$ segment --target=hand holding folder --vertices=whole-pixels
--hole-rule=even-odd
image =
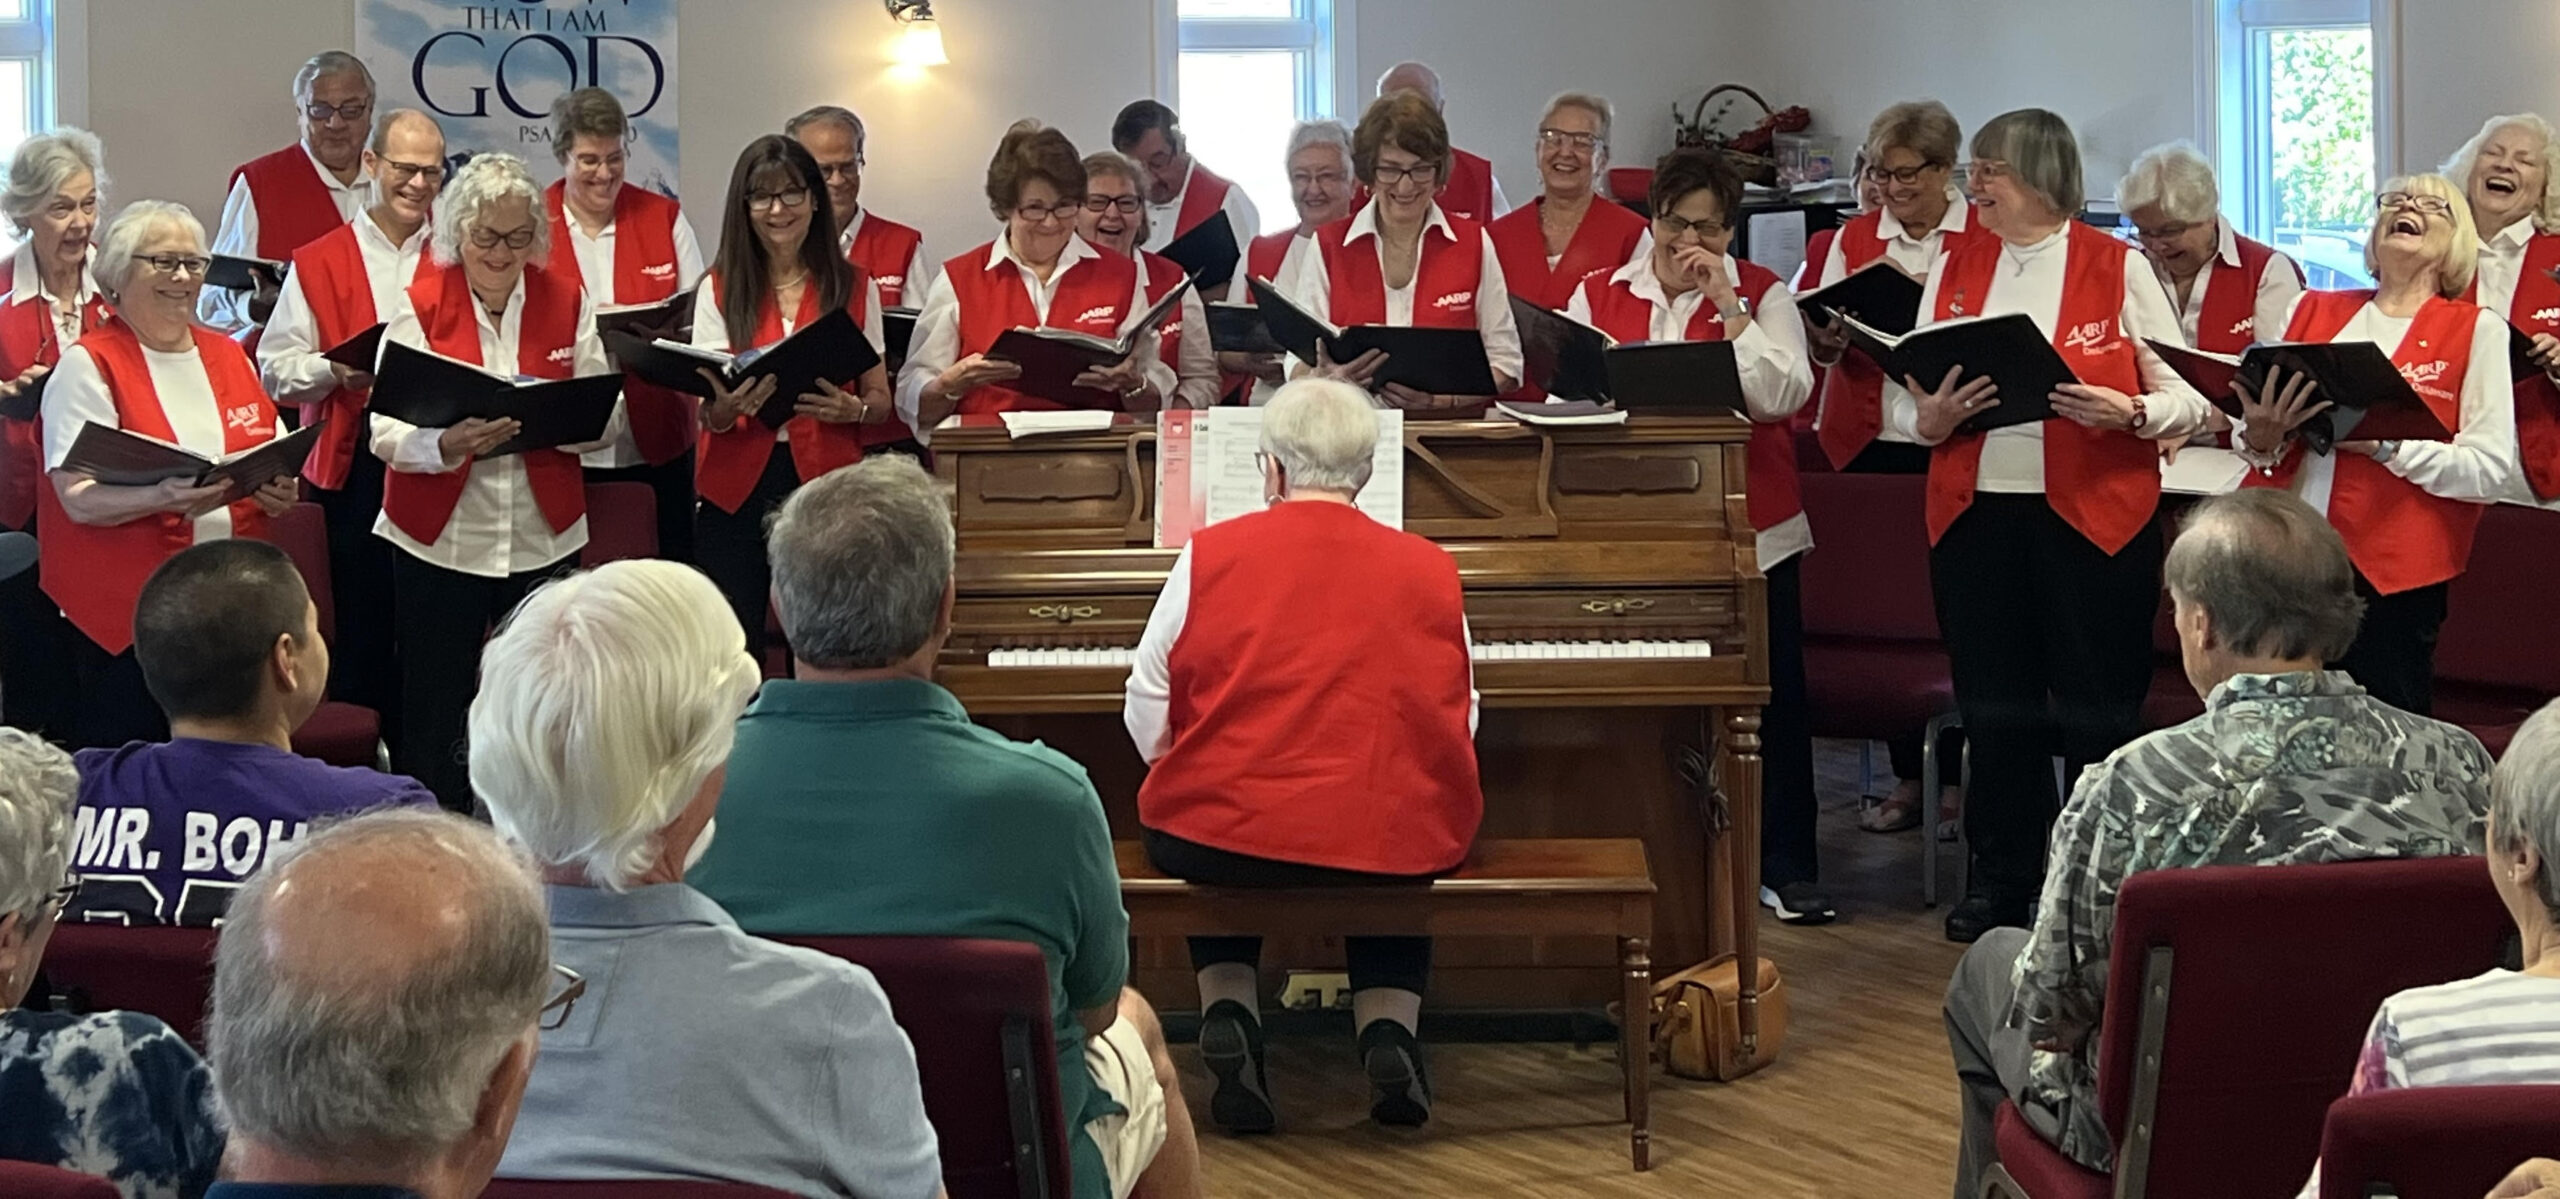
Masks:
[[[1954,431],[1972,433],[2055,418],[2051,397],[2059,387],[2080,382],[2045,335],[2025,313],[2014,313],[2002,316],[1951,320],[1895,336],[1854,317],[1842,318],[1853,348],[1873,360],[1888,378],[1907,383],[1917,398],[1945,392],[1962,401],[1974,401]]]
[[[1144,349],[1152,356],[1160,328],[1192,286],[1186,279],[1157,300],[1115,340],[1056,328],[1015,328],[1002,333],[984,353],[988,361],[1012,363],[1020,368],[1020,377],[1010,385],[1014,390],[1072,408],[1119,409],[1122,403],[1119,367]]]
[[[171,443],[90,421],[84,426],[65,455],[61,468],[112,486],[153,486],[173,479],[190,488],[225,486],[221,503],[237,501],[278,479],[296,476],[327,421],[310,425],[250,448],[212,459]]]
[[[402,342],[386,342],[367,409],[417,427],[448,429],[473,419],[515,422],[515,435],[470,456],[497,457],[528,451],[590,444],[602,438],[620,397],[621,376],[607,374],[559,380],[521,381]]]
[[[2450,440],[2452,434],[2377,344],[2369,341],[2258,344],[2239,357],[2207,353],[2152,340],[2149,344],[2162,360],[2226,413],[2252,428],[2299,434],[2314,453],[2330,454],[2336,443],[2350,439]]]
[[[1498,391],[1481,334],[1474,328],[1435,328],[1396,326],[1338,327],[1312,316],[1262,280],[1251,280],[1250,287],[1273,339],[1310,366],[1351,365],[1373,350],[1382,353],[1367,381],[1373,388],[1394,385],[1420,394],[1453,396],[1491,396]]]
[[[626,330],[605,333],[605,344],[626,371],[650,383],[712,401],[722,387],[737,396],[761,379],[772,379],[771,394],[791,398],[818,392],[818,381],[848,385],[882,362],[880,354],[847,312],[840,308],[827,313],[770,346],[734,355],[665,338],[646,340]],[[779,429],[797,414],[791,402],[764,403],[755,413],[768,427]]]

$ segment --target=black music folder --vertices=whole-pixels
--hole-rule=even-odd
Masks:
[[[621,376],[609,374],[558,380],[520,380],[404,343],[387,342],[367,408],[421,428],[447,428],[467,419],[515,419],[522,425],[519,435],[482,457],[494,458],[533,450],[594,442],[602,437],[621,394]]]
[[[378,322],[320,353],[321,358],[364,372],[373,372],[378,361],[381,339],[386,326],[384,322]]]
[[[1608,397],[1622,409],[1632,412],[1713,412],[1748,417],[1735,347],[1731,341],[1640,342],[1612,347],[1604,355]]]
[[[65,456],[61,469],[86,474],[105,484],[123,486],[151,486],[174,477],[194,487],[227,482],[232,501],[251,493],[275,478],[297,476],[326,421],[307,426],[237,453],[213,459],[164,441],[93,422],[86,423]]]
[[[665,338],[687,341],[691,336],[696,297],[696,289],[688,288],[662,300],[640,304],[599,307],[594,314],[599,335],[615,331],[650,339]]]
[[[859,377],[883,360],[847,311],[838,307],[770,346],[734,355],[665,338],[646,340],[627,332],[608,334],[605,342],[625,370],[652,384],[708,399],[713,397],[713,384],[700,373],[707,368],[733,390],[760,377],[774,377],[777,391],[757,415],[769,428],[780,428],[796,415],[795,398],[815,391],[821,378],[851,391]]]
[[[1075,408],[1116,410],[1122,407],[1121,397],[1111,392],[1073,385],[1073,380],[1089,369],[1117,365],[1144,349],[1154,350],[1158,331],[1168,314],[1174,312],[1192,285],[1187,279],[1160,298],[1116,340],[1061,329],[1019,327],[1003,332],[984,354],[987,359],[1014,363],[1022,369],[1021,377],[1003,385],[1026,394]]]
[[[920,310],[914,307],[892,306],[883,308],[882,315],[884,344],[883,351],[889,371],[893,375],[902,370],[909,351]]]
[[[1607,352],[1618,343],[1602,331],[1558,312],[1529,302],[1513,292],[1510,302],[1522,345],[1524,382],[1562,399],[1606,399],[1608,392]]]
[[[1959,370],[1960,381],[1986,375],[1994,380],[1998,402],[1959,424],[1957,432],[1976,433],[2053,418],[2050,395],[2059,385],[2079,382],[2045,335],[2027,314],[2015,313],[1996,317],[1965,318],[1932,325],[1908,334],[1895,335],[1873,327],[1854,317],[1843,318],[1852,345],[1871,359],[1896,383],[1909,378],[1928,390],[1937,387],[1951,369]]]
[[[36,419],[41,411],[43,392],[53,373],[52,368],[47,370],[28,381],[14,394],[0,399],[0,417],[23,421]]]
[[[2453,435],[2409,384],[2379,345],[2368,340],[2327,343],[2260,343],[2239,356],[2210,353],[2153,340],[2146,343],[2178,374],[2232,418],[2242,415],[2235,387],[2245,381],[2253,390],[2263,388],[2271,369],[2310,376],[2316,388],[2311,401],[2329,400],[2333,407],[2310,418],[2296,431],[2315,453],[2329,454],[2337,442],[2350,439],[2449,440]]]
[[[254,257],[212,254],[205,275],[205,285],[232,290],[254,290],[260,286],[279,288],[288,269],[288,263]]]
[[[1203,294],[1222,293],[1230,284],[1242,257],[1231,223],[1221,210],[1169,243],[1158,253],[1181,267]]]
[[[1489,396],[1498,392],[1481,334],[1474,328],[1436,328],[1381,326],[1337,327],[1314,317],[1260,280],[1250,280],[1251,291],[1274,340],[1304,362],[1316,365],[1320,345],[1336,364],[1347,363],[1370,350],[1383,350],[1388,357],[1372,377],[1372,386],[1395,383],[1434,395]]]
[[[1832,284],[1800,295],[1797,300],[1799,308],[1825,319],[1833,312],[1854,318],[1881,332],[1897,335],[1907,334],[1916,328],[1924,287],[1888,258],[1880,258]]]
[[[1273,336],[1259,308],[1251,303],[1218,302],[1204,305],[1213,349],[1220,352],[1278,355],[1289,352]]]

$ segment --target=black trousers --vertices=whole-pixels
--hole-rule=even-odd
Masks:
[[[767,641],[768,613],[772,579],[764,531],[768,518],[800,483],[788,445],[776,444],[759,481],[735,514],[707,502],[699,504],[695,518],[695,562],[728,600],[745,631],[748,652],[762,665]]]
[[[1195,883],[1239,887],[1326,887],[1413,884],[1427,881],[1436,875],[1400,876],[1330,869],[1236,854],[1148,829],[1141,832],[1149,860],[1157,869]],[[1429,973],[1433,939],[1426,937],[1354,937],[1344,938],[1348,974],[1353,991],[1386,988],[1423,992]],[[1259,965],[1262,938],[1253,936],[1187,938],[1195,971],[1219,964]]]
[[[586,483],[637,482],[650,486],[655,496],[658,557],[688,564],[695,562],[696,518],[695,451],[689,450],[663,465],[642,464],[623,468],[586,468],[584,474]]]
[[[1799,556],[1765,570],[1772,698],[1763,713],[1761,733],[1763,838],[1762,865],[1763,884],[1771,888],[1818,880],[1816,821],[1817,813],[1804,657]]]
[[[1932,452],[1931,448],[1913,443],[1888,441],[1879,439],[1872,442],[1843,468],[1843,473],[1924,474],[1928,471]]]
[[[78,704],[73,651],[75,642],[86,641],[39,586],[39,568],[31,567],[0,582],[0,723],[55,741],[71,741],[78,732]],[[35,532],[32,515],[25,525],[11,531]]]
[[[372,530],[382,511],[385,464],[359,446],[343,488],[332,490],[306,486],[306,493],[322,508],[326,529],[335,621],[329,686],[331,697],[377,711],[389,744],[397,747],[401,698],[392,566],[397,550]]]
[[[2432,714],[2433,658],[2440,630],[2448,611],[2449,583],[2439,583],[2389,595],[2380,595],[2359,571],[2353,582],[2366,607],[2357,635],[2346,655],[2330,666],[2347,673],[2377,699],[2399,709],[2423,716]]]
[[[2062,520],[2041,495],[1980,494],[1931,550],[1931,571],[1937,612],[1973,757],[1963,818],[1973,854],[1969,893],[2004,903],[2032,902],[2041,882],[2047,833],[2060,805],[2050,760],[2059,751],[2070,778],[2136,736],[2152,665],[2151,629],[2161,589],[2162,535],[2153,521],[2115,555],[2105,553]]]
[[[149,691],[135,652],[130,648],[113,656],[74,627],[69,634],[70,677],[76,687],[70,748],[118,747],[133,741],[163,741],[169,738],[168,720]]]
[[[1924,731],[1917,731],[1886,741],[1891,770],[1897,780],[1919,781],[1922,775]],[[1941,732],[1938,744],[1943,784],[1959,782],[1957,771],[1963,744],[1963,729],[1951,728]]]
[[[425,782],[446,809],[466,813],[474,810],[464,741],[468,708],[476,693],[483,647],[489,631],[540,582],[577,569],[576,553],[546,567],[494,579],[433,566],[406,552],[397,552],[393,564],[395,604],[404,615],[398,629],[398,651],[405,668],[402,675],[402,735],[393,747],[395,769]]]

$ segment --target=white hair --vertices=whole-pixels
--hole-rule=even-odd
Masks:
[[[186,206],[174,202],[148,199],[135,201],[121,210],[100,237],[91,268],[100,288],[114,301],[130,278],[143,246],[158,234],[174,227],[190,237],[194,253],[206,253],[208,241],[202,224]]]
[[[2480,153],[2490,139],[2503,128],[2516,127],[2530,130],[2543,141],[2542,160],[2545,171],[2544,191],[2531,213],[2536,229],[2543,232],[2560,232],[2560,131],[2544,118],[2531,112],[2492,117],[2442,165],[2440,172],[2459,188],[2466,204],[2471,175]],[[2493,236],[2498,231],[2481,229],[2482,236]]]
[[[1290,484],[1315,490],[1357,492],[1371,477],[1377,438],[1376,414],[1365,391],[1339,380],[1305,378],[1284,385],[1264,409],[1259,448],[1279,461]]]
[[[2555,921],[2560,921],[2560,701],[2552,701],[2525,720],[2493,770],[2490,788],[2489,819],[2501,849],[2511,852],[2528,845],[2539,851],[2543,866],[2534,883],[2541,900]]]
[[[370,102],[377,94],[376,82],[362,59],[346,51],[333,49],[321,52],[311,57],[297,70],[292,83],[292,95],[297,102],[308,103],[316,84],[321,78],[342,73],[353,73],[362,80],[366,97]]]
[[[1339,150],[1347,169],[1352,162],[1354,155],[1351,129],[1339,120],[1323,119],[1299,122],[1292,130],[1284,155],[1284,166],[1301,151],[1316,146],[1329,146]]]
[[[2137,157],[2117,185],[2116,198],[2119,211],[2128,215],[2140,209],[2156,208],[2172,221],[2199,224],[2216,220],[2219,212],[2218,186],[2212,164],[2191,144],[2181,139],[2151,148]]]
[[[830,104],[820,104],[812,107],[794,116],[786,123],[784,134],[797,140],[801,130],[815,124],[835,124],[845,129],[855,141],[857,157],[864,153],[867,140],[867,130],[859,116],[846,107]]]
[[[61,127],[22,142],[10,162],[6,195],[0,198],[0,211],[12,230],[24,235],[32,218],[45,209],[71,178],[84,171],[92,174],[102,205],[109,181],[103,165],[103,147],[97,135],[74,127]]]
[[[473,157],[449,178],[437,198],[432,225],[432,249],[435,262],[448,266],[458,261],[472,231],[479,227],[486,207],[509,197],[526,199],[536,237],[528,253],[529,261],[540,262],[548,255],[551,233],[541,186],[532,178],[523,159],[503,152],[484,152]]]
[[[77,797],[78,777],[70,755],[40,738],[15,728],[0,727],[0,914],[29,913],[66,879],[69,833]]]
[[[659,833],[692,801],[705,780],[729,758],[737,720],[760,679],[731,606],[705,576],[688,566],[654,559],[616,562],[540,587],[515,610],[483,652],[481,685],[468,713],[469,776],[498,830],[545,864],[580,866],[595,886],[619,890],[647,869],[660,851]]]
[[[1590,93],[1574,91],[1566,91],[1556,95],[1548,101],[1540,120],[1541,127],[1562,108],[1578,108],[1597,117],[1602,152],[1605,153],[1613,122],[1614,108],[1606,98]]]

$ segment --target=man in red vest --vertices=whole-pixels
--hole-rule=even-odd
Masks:
[[[1439,206],[1449,215],[1488,224],[1511,210],[1487,158],[1453,147],[1451,168],[1446,186],[1438,197]],[[1377,94],[1380,98],[1400,90],[1410,90],[1422,95],[1445,116],[1445,98],[1441,82],[1434,69],[1420,62],[1406,60],[1389,69],[1378,81]],[[1354,200],[1355,207],[1367,200],[1365,192]]]
[[[932,260],[925,255],[919,230],[869,213],[858,204],[867,138],[865,127],[856,113],[837,105],[820,105],[802,112],[787,123],[784,132],[809,151],[818,164],[827,187],[840,248],[877,286],[883,307],[918,307],[932,276]]]
[[[1123,107],[1110,129],[1113,148],[1137,161],[1144,170],[1150,232],[1142,248],[1157,252],[1217,215],[1227,219],[1240,254],[1260,232],[1258,211],[1242,188],[1200,166],[1190,153],[1175,111],[1155,100],[1140,100]]]
[[[214,254],[285,262],[296,250],[352,221],[366,206],[368,195],[361,159],[376,98],[375,82],[363,61],[348,52],[330,49],[312,57],[295,74],[292,91],[300,136],[297,142],[243,164],[234,170],[212,249]],[[263,286],[253,291],[204,288],[198,307],[199,320],[209,327],[241,339],[265,324],[277,299],[275,290]]]

